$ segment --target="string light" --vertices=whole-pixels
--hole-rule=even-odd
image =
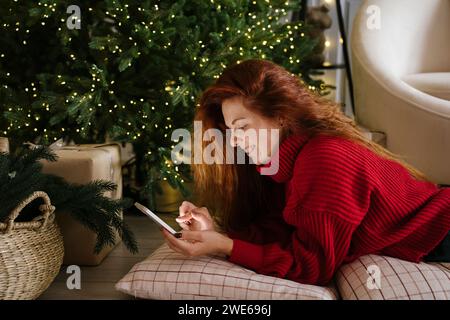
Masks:
[[[273,9],[270,13],[247,12],[247,20],[252,21],[250,25],[241,30],[227,25],[223,31],[216,33],[225,44],[232,43],[224,48],[224,52],[231,57],[239,57],[236,63],[241,63],[244,57],[255,56],[265,59],[270,51],[276,48],[278,53],[285,52],[287,60],[291,64],[300,63],[300,59],[295,55],[296,39],[301,23],[287,25],[285,31],[279,31],[277,23],[286,10],[279,7],[284,4],[286,8],[291,4],[290,0],[277,4],[278,8],[273,8],[269,0],[265,0],[266,6]],[[114,38],[105,39],[105,45],[100,41],[97,50],[107,50],[104,54],[113,53],[118,56],[109,57],[111,61],[132,47],[139,49],[133,52],[134,58],[148,54],[146,46],[158,46],[162,49],[173,47],[179,49],[173,39],[158,21],[143,21],[139,18],[138,24],[139,28],[132,28],[132,34],[127,38],[126,45],[112,42]],[[204,49],[211,44],[200,39],[194,52],[198,53],[198,57],[191,53],[192,49],[184,48],[183,52],[193,56],[194,66],[186,75],[191,79],[163,81],[160,93],[165,94],[168,99],[173,99],[173,95],[182,95],[184,100],[194,102],[196,98],[194,94],[198,89],[189,87],[185,84],[191,82],[205,76],[204,72],[208,70],[208,77],[219,78],[221,71],[228,66]],[[85,89],[75,87],[76,83],[75,79],[68,78],[65,72],[63,78],[60,74],[52,83],[62,86],[61,90],[70,90],[66,97],[67,103],[78,103],[84,100],[88,105],[89,113],[104,107],[95,100],[101,95],[108,93],[113,100],[122,83],[115,84],[114,80],[106,79],[109,74],[103,74],[101,69],[91,70],[91,77]],[[162,104],[154,105],[144,103],[148,99],[134,96],[127,104],[121,99],[114,103],[104,103],[109,116],[115,113],[120,115],[121,109],[133,108],[141,118],[145,119],[149,117],[153,122],[154,111],[170,105],[167,101]],[[117,18],[115,28],[129,23],[124,20],[133,20],[132,12],[136,13],[136,6],[132,5],[133,9],[128,11],[129,6],[127,4],[105,12],[106,16]],[[129,130],[125,133],[135,140],[141,137],[141,130],[154,130],[151,124],[137,124],[130,122],[125,122]],[[172,127],[172,122],[176,127],[176,122],[169,117],[165,117],[159,124],[154,123],[154,128],[160,130],[166,139]],[[76,51],[67,53],[68,60],[84,63],[82,56]],[[81,127],[68,130],[78,132],[89,131],[90,121],[85,121]],[[158,5],[153,5],[149,8],[137,7],[137,12],[159,11]],[[7,27],[27,34],[31,31],[18,24]],[[24,89],[30,95],[39,93],[36,85],[32,84]],[[32,126],[34,122],[41,119],[32,115],[27,117],[32,122],[23,122],[22,126]],[[43,26],[50,25],[49,20],[51,14],[47,11],[42,17],[47,21],[39,21]],[[40,5],[54,11],[56,4],[40,3]],[[64,34],[69,43],[73,38],[67,36],[64,26],[57,29]],[[42,102],[42,110],[50,111],[50,104]],[[113,65],[107,57],[101,60],[108,65]],[[221,4],[215,4],[214,8],[218,11],[222,9]],[[177,14],[170,14],[166,18],[175,19]],[[252,0],[252,5],[259,5],[259,1]],[[153,36],[151,38],[141,38],[145,34]],[[27,40],[21,39],[23,45],[27,45]],[[55,139],[55,135],[50,133],[50,139]],[[58,128],[58,132],[64,132],[64,128]],[[89,12],[93,12],[94,8],[88,8]],[[6,72],[6,77],[10,77],[10,72]],[[173,169],[178,173],[178,165]],[[65,23],[65,19],[60,19],[61,23]],[[305,37],[303,31],[299,37]],[[5,54],[0,54],[0,58],[4,58]],[[268,35],[261,37],[261,32]],[[211,72],[210,67],[217,68]],[[75,38],[76,33],[70,33]],[[278,44],[283,43],[282,49]],[[32,128],[35,132],[40,129]],[[310,86],[313,91],[315,86]],[[14,128],[12,123],[9,128]],[[148,151],[148,156],[153,153]],[[239,37],[239,41],[234,40]],[[132,65],[131,61],[128,66]]]

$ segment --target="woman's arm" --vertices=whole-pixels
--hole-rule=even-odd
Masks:
[[[234,230],[226,232],[226,233],[230,238],[243,240],[249,242],[259,244],[264,244],[274,242],[280,242],[284,243],[288,240],[289,236],[295,229],[284,221],[281,213],[270,213],[264,215],[253,223],[240,230]]]
[[[314,152],[310,152],[308,157],[299,158],[295,165],[289,186],[291,191],[286,203],[284,215],[286,221],[296,229],[288,234],[288,241],[274,241],[270,243],[261,245],[244,239],[235,239],[229,261],[242,265],[259,273],[290,279],[298,282],[310,284],[326,284],[331,280],[336,270],[344,261],[349,250],[353,234],[365,215],[370,205],[372,188],[365,164],[365,160],[357,158],[356,162],[349,166],[348,154],[352,154],[356,151],[340,143],[336,146],[315,146]]]
[[[331,214],[303,211],[298,213],[303,216],[302,225],[288,235],[288,242],[275,242],[267,244],[258,244],[240,239],[234,238],[231,253],[228,260],[253,270],[258,273],[292,280],[303,283],[321,285],[327,284],[332,278],[337,268],[342,264],[350,245],[352,233],[357,226],[348,223]]]

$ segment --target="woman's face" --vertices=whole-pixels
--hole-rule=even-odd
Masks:
[[[234,97],[222,101],[222,112],[226,126],[231,129],[230,144],[235,147],[237,146],[244,150],[255,164],[263,164],[267,163],[272,155],[278,147],[279,141],[280,131],[275,137],[273,136],[274,130],[280,130],[280,119],[275,120],[266,118],[249,110],[244,106],[242,97]]]

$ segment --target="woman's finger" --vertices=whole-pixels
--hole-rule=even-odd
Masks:
[[[164,232],[166,232],[166,239],[169,241],[176,247],[184,252],[183,254],[190,255],[192,254],[195,249],[196,244],[192,243],[188,240],[188,241],[182,239],[178,239],[168,233],[168,232],[164,230]],[[191,232],[193,231],[189,231],[187,232]],[[183,233],[185,232],[184,230]]]
[[[166,242],[170,249],[171,249],[176,252],[183,254],[184,254],[183,250],[182,250],[179,248],[178,248],[171,243],[170,241],[166,241]]]
[[[195,209],[191,211],[192,218],[198,221],[204,225],[205,226],[209,226],[213,223],[212,222],[211,218],[201,211],[196,209]]]
[[[177,224],[184,230],[190,230],[190,226],[187,224],[183,222]]]
[[[175,247],[173,245],[169,240],[166,235],[165,235],[163,230],[161,230],[161,234],[162,232],[164,239],[165,237],[165,243],[175,251],[177,251],[173,248],[171,247]]]
[[[166,242],[171,249],[176,252],[184,255],[183,251],[178,248],[174,246],[169,242],[168,241]]]
[[[182,229],[186,230],[190,230],[190,227],[189,227],[192,223],[192,217],[190,213],[185,216],[181,217],[179,217],[175,218],[176,222],[179,224]]]
[[[167,244],[175,251],[180,253],[185,254],[184,250],[181,249],[178,245],[178,243],[173,239],[177,240],[176,238],[171,235],[164,229],[161,231],[166,240]]]
[[[198,207],[195,206],[195,205],[190,202],[186,201],[183,201],[179,208],[179,216],[183,216],[193,209]]]
[[[190,211],[189,213],[185,213],[183,216],[179,216],[174,219],[178,222],[184,222],[188,221],[192,219],[192,215]]]
[[[200,242],[204,241],[203,234],[204,231],[186,231],[182,233],[182,237],[179,239],[187,240],[201,241]]]

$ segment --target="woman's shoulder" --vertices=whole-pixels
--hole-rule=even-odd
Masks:
[[[354,161],[367,160],[372,157],[374,157],[374,153],[365,146],[357,142],[344,137],[321,134],[311,137],[297,157],[297,161],[300,165],[305,162],[313,162],[318,165],[322,164],[323,165],[329,162],[336,163],[343,162],[348,163]]]
[[[301,180],[306,183],[317,183],[320,181],[331,181],[334,183],[339,183],[339,181],[358,180],[365,179],[365,183],[369,183],[377,174],[377,167],[381,165],[379,156],[363,145],[343,137],[324,135],[318,135],[310,139],[298,155],[294,164],[292,177],[294,180]]]
[[[368,155],[363,146],[360,147],[350,140],[344,138],[332,136],[317,136],[310,139],[301,151],[295,161],[292,177],[290,181],[291,199],[292,203],[302,203],[302,207],[321,212],[333,212],[348,220],[349,212],[355,212],[350,221],[362,220],[362,213],[366,212],[369,204],[370,194],[376,185],[377,176],[373,172],[374,166],[365,160]],[[349,206],[353,209],[348,211]]]

